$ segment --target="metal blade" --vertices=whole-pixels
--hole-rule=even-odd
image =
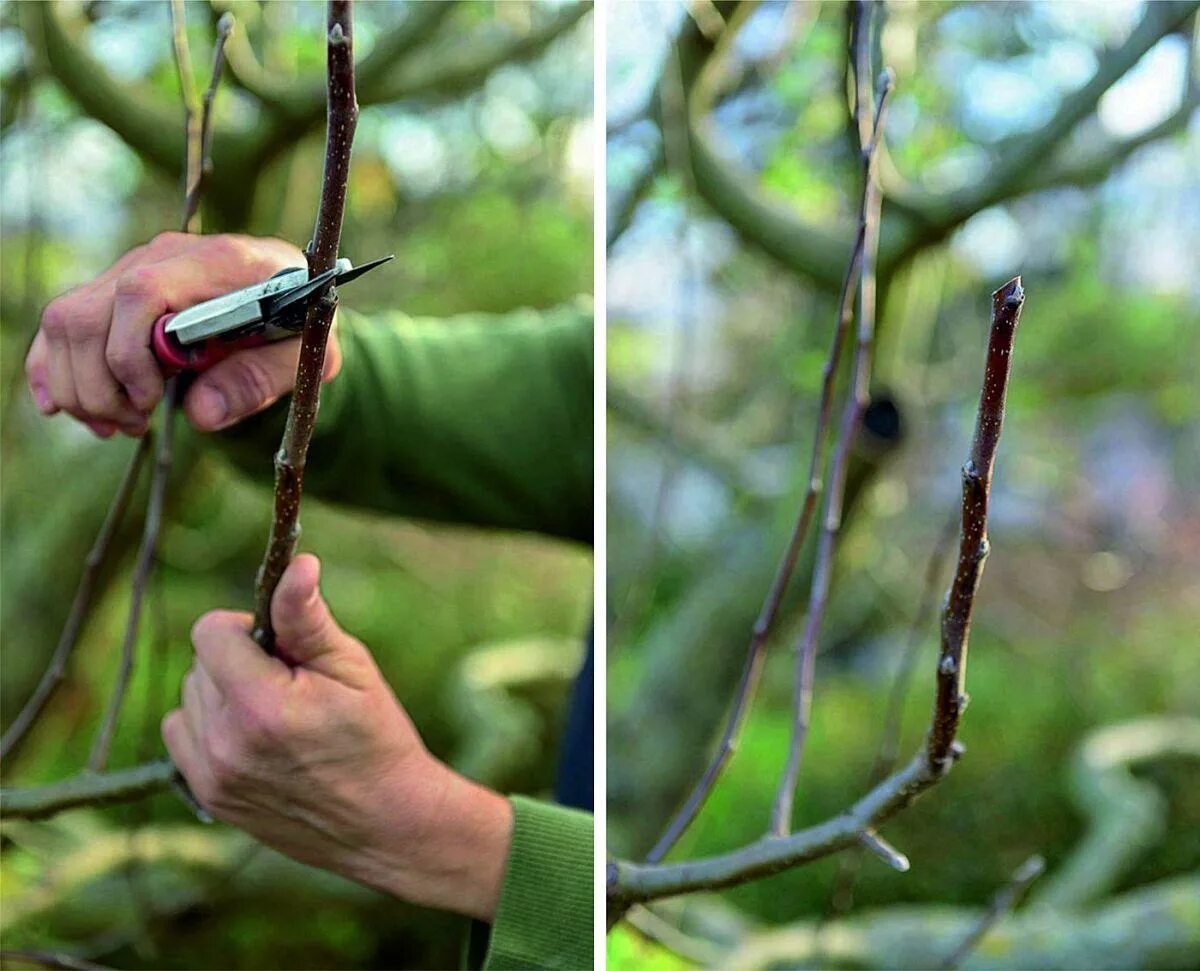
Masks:
[[[336,266],[313,277],[303,284],[259,301],[263,320],[268,322],[283,315],[286,310],[299,304],[306,304],[318,292],[336,278],[338,268]]]
[[[344,272],[338,274],[335,281],[337,285],[343,285],[354,280],[363,275],[367,272],[381,265],[394,259],[394,254],[376,259],[360,265]]]

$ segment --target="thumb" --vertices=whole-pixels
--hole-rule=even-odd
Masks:
[[[241,350],[218,362],[199,376],[189,389],[184,401],[184,409],[195,428],[201,431],[215,431],[229,426],[264,409],[292,390],[295,382],[300,343],[299,339],[284,339],[260,347]],[[327,381],[335,376],[340,367],[340,350],[332,333],[326,351],[322,380]]]
[[[272,598],[271,613],[278,651],[282,658],[293,665],[308,668],[338,680],[345,680],[360,666],[366,651],[358,641],[341,629],[333,617],[319,590],[320,563],[312,554],[301,554],[290,563],[283,574]]]

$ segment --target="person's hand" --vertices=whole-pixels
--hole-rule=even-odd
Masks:
[[[135,436],[145,433],[150,414],[163,395],[164,379],[149,347],[152,327],[159,316],[265,280],[280,269],[306,265],[302,252],[286,241],[228,234],[201,236],[166,232],[128,253],[97,278],[57,298],[46,307],[26,361],[27,380],[36,405],[45,416],[65,411],[87,425],[95,434],[106,439],[118,431]],[[222,429],[269,405],[293,388],[299,348],[297,340],[286,340],[233,354],[204,373],[189,388],[183,403],[186,414],[199,431]],[[336,340],[331,336],[325,363],[324,380],[334,377],[341,362]]]
[[[266,655],[251,638],[249,614],[218,611],[201,616],[191,632],[197,660],[184,682],[182,707],[166,715],[161,730],[171,756],[205,810],[297,860],[347,876],[408,901],[492,920],[508,854],[513,816],[507,799],[454,773],[429,753],[363,644],[339,628],[318,590],[319,564],[314,556],[299,555],[286,570],[271,602],[279,658]]]

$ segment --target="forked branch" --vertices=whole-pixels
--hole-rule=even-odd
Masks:
[[[872,788],[863,798],[835,818],[783,837],[771,834],[729,853],[678,863],[652,865],[610,861],[606,879],[610,927],[634,904],[683,893],[724,888],[767,876],[854,846],[865,845],[897,867],[905,862],[903,856],[879,839],[875,830],[943,778],[962,750],[955,737],[961,718],[966,641],[983,561],[976,556],[987,533],[987,501],[1004,411],[1004,401],[1011,369],[1013,341],[1024,300],[1020,279],[1014,278],[993,294],[991,328],[975,436],[964,484],[959,570],[948,594],[942,620],[943,642],[936,677],[935,708],[928,740],[905,766]]]
[[[864,180],[860,201],[858,229],[842,284],[831,344],[824,368],[817,422],[811,449],[806,489],[795,523],[753,628],[742,672],[718,746],[699,780],[647,856],[648,864],[662,860],[698,815],[734,751],[738,733],[751,704],[758,681],[767,646],[809,530],[823,486],[821,466],[832,417],[834,391],[844,345],[850,328],[868,237],[868,223],[878,226],[880,198],[870,186],[875,159],[881,140],[883,115],[891,85],[889,76],[873,111],[867,98],[867,132],[862,143]],[[855,4],[854,17],[865,18],[868,14],[864,4]],[[869,39],[869,31],[858,35]]]

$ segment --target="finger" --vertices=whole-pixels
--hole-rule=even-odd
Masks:
[[[250,635],[252,620],[249,614],[229,611],[212,611],[202,616],[192,628],[192,639],[197,661],[223,696],[230,697],[238,691],[254,691],[257,685],[265,683],[280,684],[290,680],[290,671],[283,662],[266,654]]]
[[[300,343],[299,339],[285,339],[265,346],[240,351],[217,363],[201,375],[189,390],[184,402],[184,410],[194,427],[201,431],[213,431],[227,427],[270,406],[282,396],[291,392],[295,382]],[[327,346],[322,379],[329,381],[340,368],[340,348],[332,339]]]
[[[98,334],[76,332],[76,336],[68,345],[74,385],[81,411],[91,421],[100,420],[134,435],[143,434],[148,426],[148,417],[136,409],[126,397],[107,364],[105,354],[105,332]]]
[[[172,255],[151,264],[132,266],[115,281],[112,322],[107,350],[109,366],[126,389],[133,403],[143,411],[150,412],[161,396],[163,383],[160,370],[149,348],[151,328],[159,317],[266,279],[283,266],[296,263],[295,248],[276,240],[260,240],[228,234],[197,238],[185,249],[169,245]]]
[[[35,335],[26,358],[25,365],[27,383],[36,406],[41,413],[48,416],[56,413],[58,409],[54,403],[49,387],[47,370],[48,350],[45,334],[40,328]]]
[[[279,653],[292,664],[302,666],[348,684],[356,684],[365,670],[373,669],[373,662],[361,643],[341,629],[332,615],[319,590],[320,565],[316,557],[310,554],[301,554],[290,563],[282,576],[272,599],[271,612]]]
[[[260,347],[239,351],[208,369],[194,383],[184,399],[184,410],[194,427],[201,431],[212,431],[226,427],[269,406],[292,389],[295,379],[299,348],[299,340],[287,339]]]
[[[78,399],[75,393],[68,346],[64,336],[46,330],[46,381],[54,410],[66,411],[75,416],[79,415]]]
[[[164,743],[173,762],[185,779],[193,794],[203,803],[206,795],[212,793],[211,776],[207,764],[202,756],[198,738],[190,734],[182,709],[173,709],[163,719],[160,730]]]
[[[179,260],[133,267],[115,281],[111,320],[105,350],[106,363],[114,377],[124,388],[132,404],[143,413],[150,413],[162,397],[164,382],[159,366],[150,349],[150,334],[155,321],[169,310],[180,287],[176,278],[180,271]],[[188,303],[177,303],[177,307],[186,307]]]
[[[195,666],[185,676],[182,691],[182,708],[190,736],[199,742],[205,738],[204,728],[206,720],[206,713],[204,703],[201,697]]]

